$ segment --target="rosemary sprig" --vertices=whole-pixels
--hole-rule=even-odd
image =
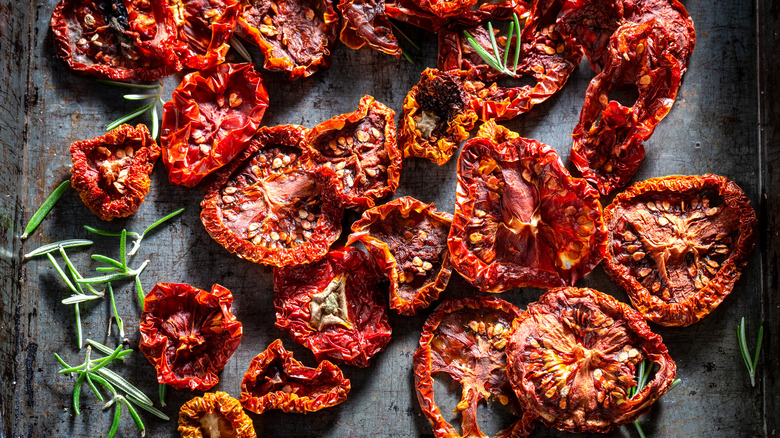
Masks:
[[[107,131],[112,130],[120,125],[129,121],[146,113],[150,114],[151,121],[150,132],[153,139],[157,139],[159,132],[159,117],[157,108],[158,104],[163,106],[162,94],[163,84],[160,82],[154,85],[134,84],[104,80],[98,80],[98,82],[119,87],[140,89],[149,91],[149,93],[143,94],[130,93],[123,96],[125,100],[138,101],[149,101],[149,102],[125,115],[113,121],[106,126]]]
[[[254,62],[251,56],[239,38],[235,34],[231,36],[230,45],[242,58],[248,62]]]
[[[140,234],[123,230],[127,236],[134,238],[133,247],[127,254],[127,255],[132,257],[137,252],[144,237],[160,225],[172,218],[180,214],[184,211],[184,207],[169,214],[150,225]],[[122,231],[118,232],[107,231],[88,226],[83,226],[86,230],[95,234],[111,237],[119,237],[122,235]]]
[[[49,196],[34,214],[28,223],[23,233],[19,238],[23,240],[27,238],[39,225],[54,206],[61,197],[71,186],[70,180],[68,179],[61,183]]]
[[[150,398],[126,380],[106,367],[116,360],[122,360],[134,350],[128,349],[124,351],[122,343],[113,350],[102,344],[88,339],[85,360],[82,364],[75,366],[70,366],[55,352],[54,357],[64,367],[58,373],[63,374],[77,373],[78,377],[73,392],[74,413],[80,416],[80,397],[83,384],[87,383],[98,400],[102,402],[104,398],[95,383],[101,386],[112,395],[110,399],[104,406],[104,410],[115,405],[113,420],[108,433],[109,438],[115,436],[121,419],[122,405],[126,408],[141,434],[141,437],[145,436],[145,427],[133,404],[166,421],[170,418],[154,407]],[[109,356],[96,359],[91,359],[92,347]],[[124,395],[120,393],[116,390],[124,391]]]
[[[60,241],[44,245],[24,255],[25,260],[38,256],[44,255],[52,252],[57,251],[61,248],[68,248],[86,246],[93,245],[92,241],[84,239],[69,239]]]
[[[414,48],[416,52],[420,52],[421,50],[419,45],[417,44],[405,33],[394,23],[390,20],[390,24],[393,30],[399,34]],[[401,53],[408,62],[412,64],[415,64],[414,60],[409,54],[406,50],[401,49]]]
[[[488,32],[493,53],[492,55],[480,45],[476,40],[468,31],[464,30],[464,35],[467,41],[480,58],[481,58],[492,68],[502,74],[512,77],[517,77],[517,67],[519,62],[520,48],[519,36],[521,31],[518,14],[514,13],[507,32],[507,37],[504,56],[501,58],[492,22],[488,22]],[[508,56],[512,42],[512,36],[517,29],[517,37],[515,42],[514,61],[511,69],[507,67]]]
[[[743,359],[748,370],[751,383],[751,386],[755,387],[755,376],[763,338],[763,320],[761,323],[758,333],[756,347],[754,354],[752,358],[747,344],[745,324],[746,325],[745,317],[742,317],[739,325],[737,329],[738,342]]]
[[[640,364],[640,366],[637,375],[637,385],[628,389],[627,394],[629,398],[632,398],[644,388],[649,380],[652,369],[652,362],[649,367],[647,364],[647,359]],[[638,419],[635,419],[633,423],[638,433],[641,438],[647,438]],[[670,390],[677,386],[681,382],[680,379],[675,379],[670,386]]]

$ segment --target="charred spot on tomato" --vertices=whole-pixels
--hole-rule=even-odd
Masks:
[[[468,137],[468,132],[473,128],[477,118],[476,114],[469,106],[471,97],[465,90],[459,77],[453,73],[441,72],[435,69],[426,69],[421,75],[421,81],[414,86],[405,99],[399,138],[399,142],[405,157],[414,156],[426,158],[437,164],[442,165],[450,159],[461,142]]]
[[[186,67],[201,70],[213,67],[225,61],[225,56],[230,48],[229,41],[237,24],[241,4],[239,0],[175,0],[167,2],[172,10],[178,31],[179,46],[177,50]]]
[[[143,125],[132,126],[124,124],[104,135],[93,139],[76,142],[71,145],[70,150],[73,164],[71,182],[86,206],[102,220],[111,220],[118,217],[127,217],[136,212],[149,190],[151,181],[150,177],[154,164],[160,155],[160,149],[151,137],[147,128]]]
[[[257,131],[249,147],[226,168],[217,174],[214,181],[207,189],[202,204],[201,219],[210,235],[230,252],[250,261],[277,266],[285,266],[311,262],[322,258],[340,234],[343,212],[325,182],[326,177],[310,164],[305,143],[308,129],[294,125],[283,125],[275,127],[264,127]]]
[[[396,143],[396,133],[393,110],[376,101],[370,96],[364,96],[355,112],[340,115],[321,123],[312,129],[307,137],[307,143],[310,149],[312,163],[322,167],[325,174],[329,176],[343,207],[361,210],[375,206],[376,199],[394,193],[399,183],[402,160],[402,156]]]
[[[506,349],[509,380],[523,408],[536,414],[547,426],[571,432],[607,432],[617,426],[631,422],[647,411],[652,404],[670,388],[676,372],[676,367],[660,337],[652,332],[639,314],[628,306],[607,295],[591,289],[581,289],[568,287],[551,290],[529,305],[525,313],[513,322],[512,333]],[[654,378],[632,398],[628,394],[629,389],[637,385],[635,378],[638,366],[644,359],[659,365]]]
[[[535,416],[524,412],[519,406],[508,381],[505,349],[511,333],[510,329],[513,320],[520,316],[521,310],[508,302],[495,298],[482,296],[443,302],[426,320],[418,348],[414,355],[415,386],[419,403],[423,412],[432,424],[434,435],[438,437],[485,436],[477,424],[477,406],[488,401],[495,401],[508,407],[519,419],[508,428],[498,433],[497,436],[526,437],[533,431]],[[434,382],[437,375],[445,375],[461,385],[462,395],[454,411],[461,415],[461,430],[459,434],[453,425],[446,421],[435,401]]]
[[[246,148],[259,126],[269,102],[268,95],[261,78],[250,64],[233,64],[225,63],[210,69],[188,74],[172,94],[172,99],[163,106],[161,142],[163,157],[171,183],[193,187],[205,177],[228,163]]]
[[[319,360],[327,358],[341,363],[364,367],[368,366],[370,359],[385,348],[391,337],[391,328],[388,323],[386,307],[381,304],[382,296],[379,286],[379,275],[365,253],[353,247],[344,247],[331,250],[322,260],[305,265],[274,269],[274,304],[276,311],[276,326],[285,331],[297,342],[310,349]]]
[[[756,215],[746,195],[736,184],[725,178],[713,175],[697,176],[675,176],[653,179],[637,183],[616,197],[612,204],[605,209],[605,219],[609,232],[605,270],[628,294],[635,308],[651,321],[668,326],[685,326],[695,323],[715,309],[732,290],[755,244]]]
[[[499,144],[483,138],[476,138],[467,142],[460,154],[455,213],[448,241],[454,268],[469,282],[483,291],[500,292],[516,287],[527,286],[551,287],[573,284],[597,265],[604,256],[606,231],[602,219],[598,193],[583,180],[571,177],[552,148],[536,141],[518,138]]]
[[[158,283],[146,297],[140,326],[141,338],[139,348],[156,369],[158,383],[172,385],[175,389],[208,390],[219,382],[217,373],[221,371],[238,346],[242,336],[242,325],[230,311],[233,298],[229,290],[216,284],[209,293],[186,284]]]
[[[106,79],[122,81],[129,80],[152,81],[181,70],[182,66],[174,50],[177,46],[177,34],[172,12],[164,2],[87,1],[61,0],[54,9],[51,20],[51,27],[57,43],[57,54],[72,70]]]
[[[239,32],[259,46],[265,58],[264,68],[270,71],[284,71],[290,80],[310,76],[320,69],[328,67],[331,49],[336,39],[338,17],[330,0],[286,0],[282,1],[260,0],[245,1],[239,23]]]
[[[378,0],[348,0],[339,2],[338,7],[343,17],[341,30],[339,35],[340,41],[348,47],[356,50],[366,45],[374,49],[399,58],[402,53],[397,40],[393,33],[392,25],[385,10],[385,2]]]
[[[450,214],[436,211],[435,204],[426,204],[410,197],[403,197],[365,211],[361,219],[352,225],[353,233],[349,236],[348,244],[359,241],[367,247],[373,258],[390,282],[390,307],[397,310],[402,314],[411,315],[429,306],[447,286],[451,273],[451,267],[446,243],[452,218]]]
[[[206,393],[201,397],[196,397],[182,405],[179,413],[178,428],[182,438],[257,438],[251,418],[247,416],[239,402],[224,392]]]
[[[307,367],[294,358],[292,353],[286,350],[281,341],[277,338],[268,348],[253,359],[242,381],[240,402],[247,409],[257,414],[261,414],[271,409],[279,409],[285,412],[296,412],[301,413],[312,412],[339,404],[345,401],[351,388],[351,383],[337,366],[326,360],[320,362],[316,369]]]

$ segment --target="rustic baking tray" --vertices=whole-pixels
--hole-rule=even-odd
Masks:
[[[147,292],[157,282],[185,282],[205,289],[218,282],[235,294],[234,312],[244,325],[244,339],[214,388],[238,395],[242,376],[252,358],[278,337],[299,359],[313,366],[314,356],[274,327],[271,269],[238,259],[208,237],[199,219],[202,186],[189,190],[169,185],[163,165],[158,163],[148,199],[133,217],[105,225],[86,209],[73,191],[66,194],[34,235],[23,244],[18,238],[27,220],[57,184],[69,176],[69,143],[103,134],[105,124],[132,109],[120,90],[70,72],[56,57],[48,24],[55,0],[24,2],[0,0],[0,219],[0,373],[0,437],[97,437],[106,435],[111,415],[84,390],[81,416],[75,418],[70,400],[74,377],[59,375],[53,352],[59,352],[68,362],[79,363],[84,354],[75,349],[73,308],[59,302],[69,294],[46,260],[22,261],[22,254],[40,245],[67,238],[93,238],[93,252],[116,252],[116,240],[88,235],[82,225],[137,231],[167,213],[184,206],[186,213],[147,238],[135,262],[152,260],[142,279]],[[676,103],[647,144],[647,156],[635,180],[664,175],[715,173],[735,180],[750,197],[760,216],[760,241],[732,294],[706,319],[688,328],[657,327],[677,364],[681,384],[665,395],[641,421],[648,436],[740,437],[775,436],[780,414],[778,364],[778,227],[780,198],[780,122],[780,64],[777,57],[780,6],[771,1],[689,0],[684,2],[694,20],[698,41]],[[344,367],[353,387],[346,403],[309,415],[270,413],[253,417],[259,437],[431,437],[431,427],[417,406],[411,367],[422,324],[428,312],[417,317],[390,316],[394,340],[366,369]],[[412,37],[423,44],[413,64],[369,50],[354,51],[338,46],[329,69],[307,79],[289,83],[280,75],[264,74],[272,102],[264,124],[301,124],[310,127],[337,114],[352,111],[365,93],[397,110],[422,69],[435,64],[435,37],[410,28]],[[592,70],[583,62],[560,93],[507,125],[524,135],[552,145],[567,163],[572,129],[576,123]],[[456,159],[440,167],[423,160],[406,160],[397,196],[408,195],[436,203],[440,210],[453,211]],[[765,339],[755,388],[750,386],[734,331],[741,316],[746,316],[751,340],[761,320],[765,320]],[[137,351],[115,369],[157,400],[153,368]],[[179,407],[194,394],[170,390],[166,412],[174,419],[166,423],[144,415],[150,437],[177,437],[175,421]],[[104,301],[83,310],[85,336],[116,346],[116,337],[107,338],[108,305]],[[139,310],[131,284],[117,284],[118,299],[131,346],[137,346]],[[598,268],[579,285],[597,288],[626,301],[626,297]],[[513,420],[490,402],[481,412],[490,434]],[[539,289],[517,289],[500,296],[522,307],[539,297]],[[460,389],[441,382],[443,412],[451,412]],[[475,292],[455,275],[444,297],[464,296]],[[87,251],[72,253],[82,272],[92,271]],[[128,416],[121,421],[120,436],[138,436]],[[569,436],[538,426],[533,436]],[[622,427],[613,436],[637,436],[633,427]],[[168,96],[182,76],[164,81]],[[356,217],[345,218],[345,227]]]

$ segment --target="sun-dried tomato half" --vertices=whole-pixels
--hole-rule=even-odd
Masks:
[[[440,166],[450,159],[461,142],[468,138],[468,133],[474,126],[478,116],[470,107],[471,96],[465,91],[462,81],[456,74],[443,72],[429,68],[422,72],[420,82],[411,88],[404,102],[399,138],[399,144],[403,151],[405,157],[419,157],[426,158]]]
[[[237,23],[240,10],[240,0],[167,0],[168,7],[172,9],[178,30],[178,37],[180,44],[177,50],[185,66],[189,68],[202,70],[213,67],[225,61],[225,56],[230,48],[229,42]]]
[[[533,431],[535,416],[521,410],[507,378],[507,372],[505,348],[509,339],[512,322],[523,313],[520,309],[508,302],[493,297],[481,296],[443,302],[428,318],[423,327],[419,346],[414,355],[414,371],[417,396],[422,411],[431,422],[435,437],[486,437],[477,424],[477,408],[480,403],[492,401],[509,407],[512,412],[521,418],[509,427],[498,433],[497,437],[516,438],[527,437]],[[447,375],[462,386],[462,396],[454,411],[461,414],[461,434],[445,420],[435,400],[434,391],[434,377],[439,373]]]
[[[519,133],[514,132],[502,125],[497,124],[495,121],[491,119],[481,125],[475,137],[488,139],[497,144],[516,139],[520,137]]]
[[[365,211],[361,219],[352,224],[352,233],[349,237],[347,245],[359,241],[367,247],[374,260],[390,281],[390,307],[405,315],[412,315],[430,305],[446,287],[451,274],[451,268],[447,246],[447,238],[453,217],[447,212],[437,212],[434,204],[425,204],[411,197],[403,197]]]
[[[391,329],[378,285],[379,277],[365,253],[353,247],[342,247],[330,251],[322,260],[310,264],[274,270],[274,304],[276,311],[276,326],[285,331],[297,342],[309,348],[319,361],[328,358],[344,364],[366,367],[373,356],[384,349],[390,339]]]
[[[201,397],[194,398],[184,404],[180,409],[178,423],[178,430],[183,438],[256,438],[253,423],[238,401],[225,392],[217,392],[215,393],[206,393]]]
[[[250,63],[238,64],[225,63],[211,69],[188,74],[172,94],[172,100],[164,105],[163,110],[161,144],[164,162],[169,173],[170,183],[193,187],[207,175],[228,163],[246,147],[259,126],[269,101],[268,95],[261,78]]]
[[[281,1],[263,0],[245,0],[239,23],[239,32],[260,47],[265,59],[264,68],[271,71],[284,71],[290,80],[310,76],[321,68],[326,68],[329,63],[330,51],[336,39],[338,24],[338,17],[330,0],[285,0]]]
[[[651,405],[670,388],[676,373],[676,367],[659,335],[652,333],[641,314],[624,304],[605,294],[591,289],[567,287],[554,289],[542,295],[538,301],[530,304],[522,315],[514,321],[512,334],[506,349],[509,380],[523,408],[538,415],[547,426],[571,432],[606,432],[617,426],[631,422],[648,411]],[[658,365],[654,376],[634,397],[628,397],[628,390],[638,385],[635,379],[638,366],[644,359]]]
[[[626,185],[638,169],[644,157],[644,142],[651,136],[656,126],[670,110],[676,97],[686,66],[679,59],[680,49],[666,25],[656,19],[639,24],[628,23],[621,26],[611,37],[609,51],[610,57],[603,70],[590,82],[578,124],[574,127],[571,159],[586,179],[596,184],[603,194],[608,194],[615,189]],[[609,94],[625,86],[634,87],[638,92],[638,97],[632,107],[626,107]]]
[[[471,284],[483,291],[500,292],[516,287],[529,286],[547,287],[572,285],[595,267],[604,256],[606,231],[603,223],[598,193],[583,180],[571,177],[560,161],[558,154],[549,146],[534,140],[519,138],[498,144],[482,137],[467,141],[460,155],[458,166],[458,180],[454,218],[448,241],[453,267]]]
[[[281,340],[277,339],[269,345],[267,349],[252,359],[248,370],[245,374],[241,384],[241,404],[248,410],[258,414],[274,409],[279,409],[285,412],[307,413],[334,406],[345,401],[351,388],[351,383],[337,366],[326,360],[320,362],[316,369],[307,367],[293,358],[293,354],[285,349]]]
[[[221,371],[238,346],[242,336],[242,325],[231,312],[233,297],[229,290],[217,284],[212,286],[211,293],[186,284],[170,283],[158,283],[146,297],[140,325],[141,340],[138,347],[156,369],[158,383],[172,385],[175,389],[208,390],[219,382],[217,373]]]
[[[212,184],[207,188],[202,203],[201,219],[209,234],[230,252],[250,261],[276,266],[285,266],[311,262],[322,258],[340,234],[343,211],[338,205],[333,193],[326,189],[325,177],[319,175],[319,170],[309,167],[305,141],[308,130],[295,124],[258,129],[249,147],[226,168],[217,173]]]
[[[685,326],[695,323],[715,309],[731,291],[755,244],[756,215],[746,195],[735,183],[723,177],[708,174],[701,176],[673,176],[652,179],[634,184],[616,198],[603,212],[608,231],[605,270],[628,294],[635,308],[653,322],[667,326]]]
[[[323,167],[333,183],[337,195],[345,208],[363,210],[375,206],[375,200],[394,193],[399,183],[402,161],[402,156],[396,143],[396,129],[394,121],[395,112],[366,94],[361,100],[358,109],[351,113],[339,115],[319,124],[310,131],[307,141],[311,149],[311,158],[314,163]]]
[[[127,217],[136,212],[149,190],[151,181],[150,177],[154,164],[160,156],[160,149],[152,138],[146,126],[140,124],[134,127],[124,124],[104,135],[89,140],[79,141],[72,144],[70,150],[73,164],[71,182],[86,206],[101,219],[108,221],[118,217]]]
[[[431,32],[439,32],[442,27],[448,24],[450,20],[439,17],[429,11],[423,10],[412,0],[389,0],[384,3],[384,9],[388,17],[400,21],[413,25]]]
[[[357,50],[367,45],[373,49],[400,58],[401,52],[397,39],[393,34],[391,24],[385,10],[385,2],[380,0],[346,0],[339,3],[338,8],[341,12],[343,17],[341,30],[339,36],[340,41],[348,47]]]
[[[182,66],[174,50],[177,44],[175,23],[170,9],[161,1],[136,2],[128,0],[60,0],[53,12],[50,24],[57,43],[57,54],[73,70],[101,78],[122,81],[132,80],[152,81],[181,70]]]

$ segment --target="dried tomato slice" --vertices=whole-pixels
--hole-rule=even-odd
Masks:
[[[230,64],[225,63],[211,69],[188,74],[172,94],[172,99],[163,106],[161,145],[163,149],[163,159],[169,174],[170,183],[193,187],[207,175],[228,163],[246,147],[259,126],[269,101],[268,95],[261,78],[250,63]]]
[[[172,385],[175,389],[208,390],[219,382],[217,373],[221,371],[238,346],[242,336],[242,325],[231,312],[233,297],[229,290],[217,284],[212,286],[211,293],[186,284],[168,283],[158,283],[146,297],[140,325],[141,340],[138,347],[156,369],[158,383]]]
[[[379,277],[364,252],[352,247],[342,247],[330,251],[323,260],[306,265],[274,270],[274,304],[276,311],[276,326],[285,331],[297,342],[309,348],[319,361],[328,358],[344,364],[366,367],[373,356],[384,349],[390,339],[392,329],[388,323],[386,308],[380,304],[382,299],[378,286]]]
[[[606,231],[603,223],[598,193],[583,180],[571,177],[560,161],[558,154],[549,146],[533,140],[518,138],[499,144],[483,138],[475,138],[466,143],[459,158],[455,213],[448,241],[453,267],[471,284],[483,291],[500,292],[516,287],[527,286],[545,287],[571,285],[593,269],[604,256]]]
[[[104,135],[93,139],[76,142],[71,145],[70,150],[73,164],[71,182],[86,206],[102,220],[110,221],[115,218],[129,216],[136,212],[149,190],[151,181],[150,177],[154,164],[160,156],[160,149],[152,138],[146,126],[140,124],[134,127],[124,124]]]
[[[310,131],[307,141],[311,149],[311,160],[317,165],[322,166],[333,182],[337,196],[341,199],[344,207],[360,210],[373,207],[376,199],[393,194],[398,186],[402,164],[402,156],[396,143],[396,130],[393,110],[378,102],[371,96],[366,95],[361,100],[358,109],[351,113],[339,115],[319,124]]]
[[[392,31],[391,24],[385,10],[385,2],[381,0],[346,0],[339,3],[338,8],[342,12],[343,20],[339,38],[346,46],[356,50],[361,48],[367,44],[371,48],[388,54],[400,58],[401,52],[398,42]]]
[[[260,0],[245,0],[239,23],[239,32],[259,46],[265,58],[264,68],[270,71],[284,71],[290,80],[310,76],[321,68],[326,68],[329,63],[330,51],[336,39],[338,24],[338,17],[330,0],[286,0],[282,1]]]
[[[708,174],[701,176],[673,176],[652,179],[634,184],[616,198],[604,211],[605,222],[609,231],[604,269],[628,294],[635,308],[653,322],[667,326],[685,326],[695,323],[715,309],[731,291],[755,245],[757,218],[748,198],[735,183],[723,177]]]
[[[462,82],[458,75],[428,68],[422,72],[420,82],[414,86],[405,98],[399,136],[399,144],[403,151],[405,157],[419,157],[426,158],[440,166],[450,159],[461,142],[468,138],[468,133],[474,126],[478,116],[470,107],[471,97],[465,90]]]
[[[326,360],[320,362],[316,369],[307,367],[293,358],[293,354],[285,349],[281,340],[277,339],[269,345],[267,349],[252,359],[242,381],[240,402],[246,409],[258,414],[274,409],[279,409],[285,412],[307,413],[337,405],[345,401],[351,388],[351,383],[337,366]]]
[[[646,412],[654,402],[670,388],[676,372],[676,367],[659,335],[652,333],[641,315],[626,305],[605,294],[591,289],[567,287],[552,290],[542,295],[537,302],[529,304],[524,314],[514,321],[511,337],[506,348],[508,377],[523,408],[538,415],[540,420],[548,426],[571,432],[606,432],[619,425],[630,422]],[[628,389],[636,386],[635,376],[638,365],[646,359],[658,365],[654,378],[634,396],[629,398],[627,394]]]
[[[493,297],[481,296],[443,302],[426,320],[418,348],[414,355],[414,372],[417,397],[423,412],[433,425],[433,432],[436,437],[485,437],[477,423],[477,406],[484,401],[496,401],[507,406],[521,418],[495,436],[518,438],[529,436],[534,426],[535,416],[520,409],[508,380],[505,349],[509,338],[512,321],[521,315],[522,311],[510,303]],[[443,417],[434,397],[434,376],[437,372],[447,374],[462,386],[462,396],[454,411],[461,413],[461,435]]]
[[[210,68],[225,61],[225,56],[230,48],[229,41],[237,24],[240,8],[240,0],[167,0],[169,8],[173,10],[178,30],[178,37],[180,44],[177,50],[185,66],[191,68],[200,70]]]
[[[220,244],[240,257],[258,263],[279,266],[307,263],[320,259],[326,254],[330,246],[340,235],[343,212],[330,190],[326,190],[319,172],[309,166],[306,145],[307,128],[295,125],[285,125],[274,127],[264,127],[257,131],[249,147],[226,168],[217,173],[212,184],[207,188],[202,203],[201,219],[208,233]]]
[[[184,404],[180,410],[178,422],[178,430],[183,438],[205,438],[221,437],[228,438],[256,438],[253,422],[244,411],[240,403],[225,392],[217,392],[215,393],[206,393],[201,397],[194,398]]]
[[[50,24],[57,43],[57,54],[73,70],[101,78],[122,81],[130,80],[151,81],[164,77],[181,70],[182,66],[174,50],[177,45],[175,23],[170,9],[166,7],[164,2],[156,1],[135,2],[128,0],[60,0],[53,12]]]
[[[353,223],[347,245],[359,241],[365,245],[380,268],[390,280],[390,307],[402,314],[412,315],[429,306],[447,286],[451,273],[451,267],[446,242],[453,216],[445,212],[437,212],[434,203],[426,204],[411,197],[403,197],[365,211],[361,219]]]

